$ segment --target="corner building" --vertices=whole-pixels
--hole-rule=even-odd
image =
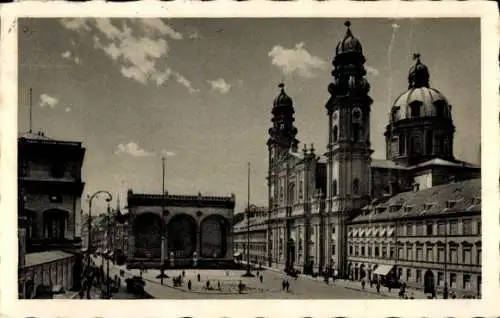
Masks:
[[[373,159],[370,138],[370,119],[372,100],[369,95],[370,85],[366,79],[365,58],[361,42],[353,35],[348,20],[346,34],[336,46],[333,60],[332,82],[327,86],[330,97],[325,105],[328,118],[327,150],[324,156],[316,156],[313,147],[305,147],[301,154],[298,149],[297,129],[293,126],[294,112],[292,98],[286,94],[282,84],[280,93],[274,100],[272,111],[272,126],[269,131],[268,149],[269,153],[268,188],[269,192],[268,247],[268,262],[270,266],[286,269],[292,267],[307,273],[336,273],[342,277],[361,278],[359,260],[354,261],[354,254],[347,251],[353,240],[354,227],[369,227],[370,219],[362,216],[380,211],[373,207],[380,200],[395,198],[402,213],[411,206],[414,211],[425,211],[428,204],[440,202],[435,208],[448,202],[480,201],[480,167],[457,159],[453,156],[453,144],[455,129],[452,116],[452,107],[445,96],[437,89],[430,87],[430,71],[422,62],[419,54],[414,55],[415,62],[408,73],[408,90],[397,97],[392,105],[384,135],[386,140],[386,159]],[[452,193],[430,190],[438,187],[473,180],[474,195],[464,195],[457,191]],[[431,215],[423,212],[419,217],[423,220],[437,224],[446,223],[451,216],[443,211]],[[394,214],[384,219],[388,226],[383,235],[395,235],[388,224],[395,226]],[[436,268],[448,268],[447,262],[436,257],[432,264]],[[480,206],[476,204],[474,220],[480,220]],[[480,246],[480,234],[476,233],[472,244]],[[410,200],[413,193],[419,193],[418,204]],[[363,278],[368,275],[368,265],[364,264]],[[436,272],[434,278],[437,287],[441,276]],[[403,279],[402,269],[392,269]],[[419,264],[413,262],[410,269],[415,271]],[[396,258],[395,254],[388,254],[388,259]],[[358,275],[353,275],[357,263]],[[372,264],[370,275],[374,272]]]

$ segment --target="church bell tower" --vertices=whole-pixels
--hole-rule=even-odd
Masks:
[[[347,29],[344,37],[337,45],[333,62],[332,81],[327,88],[331,96],[326,104],[328,116],[329,132],[327,150],[327,206],[324,225],[325,238],[323,263],[327,270],[337,270],[340,276],[347,274],[347,229],[346,222],[360,213],[363,206],[369,203],[371,173],[370,169],[372,152],[370,141],[370,113],[373,100],[369,96],[370,85],[366,79],[365,59],[360,41],[354,37],[350,29],[351,23],[347,20],[345,24]]]

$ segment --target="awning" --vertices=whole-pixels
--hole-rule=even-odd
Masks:
[[[374,270],[373,274],[384,276],[388,274],[392,269],[395,266],[393,265],[379,265],[375,271]]]

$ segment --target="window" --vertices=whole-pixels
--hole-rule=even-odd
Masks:
[[[406,252],[407,256],[406,254],[407,258],[405,259],[409,260],[413,260],[413,250],[411,246],[407,246],[406,248],[407,254]]]
[[[395,255],[395,248],[396,247],[392,246],[390,248],[390,258],[393,259],[394,259]]]
[[[468,274],[464,274],[463,277],[463,289],[470,289],[471,287],[471,276]]]
[[[353,182],[353,194],[357,195],[358,193],[359,195],[359,179],[355,178]]]
[[[412,152],[412,154],[417,154],[417,155],[422,153],[421,141],[420,136],[413,136],[411,140]]]
[[[335,226],[332,226],[332,234],[335,234],[336,230]]]
[[[404,236],[404,225],[398,225],[397,230],[398,237],[399,236]]]
[[[426,250],[426,259],[428,262],[432,262],[434,261],[433,252],[433,248],[431,247],[427,247]]]
[[[410,281],[411,279],[411,269],[407,269],[406,272],[406,281]]]
[[[387,246],[382,246],[382,253],[381,257],[386,258],[387,258]]]
[[[453,235],[458,235],[458,224],[457,220],[451,220],[450,223],[450,233],[448,234]]]
[[[445,261],[444,256],[445,258],[445,254],[444,247],[438,247],[438,262],[443,262]]]
[[[354,249],[355,249],[354,253],[356,257],[357,256],[359,255],[359,247],[357,246],[356,245]]]
[[[349,255],[353,256],[352,255],[353,253],[353,246],[351,245],[349,245]]]
[[[398,247],[398,258],[403,260],[404,259],[405,259],[404,251],[403,247]]]
[[[413,230],[413,225],[409,223],[408,225],[407,223],[406,230],[406,235],[408,236],[412,236],[414,235]]]
[[[52,177],[57,178],[62,178],[64,175],[64,170],[65,168],[63,163],[57,163],[52,166],[52,168],[51,173]]]
[[[417,102],[410,105],[411,111],[411,116],[412,118],[416,118],[420,117],[420,114],[421,104]]]
[[[398,121],[400,118],[400,107],[395,107],[392,111],[391,115],[393,123],[395,121]]]
[[[376,246],[374,247],[375,253],[375,257],[380,257],[380,252],[379,254],[380,251],[378,246]]]
[[[426,226],[426,235],[433,235],[433,224],[431,223],[427,223]]]
[[[481,220],[477,220],[476,225],[476,233],[477,235],[481,235],[482,231],[482,225]]]
[[[417,269],[416,272],[416,281],[417,283],[421,283],[422,273],[420,269]]]
[[[367,252],[369,258],[370,257],[372,256],[372,247],[370,244],[367,248],[367,249],[368,254]]]
[[[398,268],[398,278],[400,279],[402,276],[402,268]]]
[[[416,251],[416,261],[422,261],[423,259],[423,250],[422,246],[417,246]]]
[[[471,264],[472,262],[472,258],[471,247],[469,246],[463,246],[463,263],[466,264]]]
[[[414,233],[418,236],[422,236],[423,234],[423,224],[419,223],[417,223],[415,227],[416,233]]]
[[[441,118],[443,118],[445,114],[445,105],[440,101],[439,101],[435,103],[434,106],[436,114],[436,117]]]
[[[359,141],[361,133],[361,127],[359,123],[353,123],[353,140],[355,141]]]
[[[442,286],[444,283],[444,276],[443,272],[438,272],[437,282],[438,286]]]
[[[334,255],[336,254],[336,245],[334,244],[332,244],[331,249],[331,254]]]
[[[456,273],[450,273],[450,286],[451,288],[455,288],[457,287],[456,282],[457,284],[457,277]]]
[[[301,179],[299,182],[299,199],[302,199],[303,197],[303,186],[304,188],[303,182]]]
[[[361,247],[361,256],[365,256],[365,247],[363,244]]]
[[[458,250],[456,246],[449,248],[449,262],[452,264],[457,264],[458,262]],[[469,261],[470,259],[470,249],[469,251]]]
[[[480,247],[477,248],[476,257],[476,264],[480,265],[481,263],[482,265],[482,248]]]
[[[426,154],[432,154],[433,152],[433,135],[432,131],[427,131],[426,135],[426,139],[425,144]]]
[[[337,181],[335,180],[333,180],[332,185],[332,193],[335,197],[337,194]]]
[[[405,142],[406,140],[404,135],[400,135],[399,138],[399,155],[401,156],[405,155],[406,151],[406,146]]]
[[[439,222],[438,225],[438,235],[442,236],[446,235],[446,224],[443,222]]]
[[[338,140],[338,130],[337,126],[334,126],[333,131],[333,142],[337,142]]]
[[[463,233],[463,235],[472,235],[472,220],[468,219],[464,220],[463,220],[462,224],[463,228],[462,227]]]

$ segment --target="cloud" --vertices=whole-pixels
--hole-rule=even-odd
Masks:
[[[188,89],[191,94],[199,91],[193,87],[191,82],[181,74],[171,69],[167,64],[170,51],[169,41],[183,39],[183,35],[175,30],[161,19],[139,19],[127,20],[103,18],[97,19],[63,19],[61,23],[67,29],[78,32],[85,31],[91,31],[95,48],[102,51],[120,67],[121,74],[125,77],[143,84],[154,83],[161,86],[166,81],[171,79]]]
[[[369,75],[373,76],[377,76],[379,75],[379,71],[373,67],[369,66],[365,66],[365,68],[368,76]]]
[[[174,152],[169,151],[165,150],[161,150],[163,151],[161,152],[163,156],[168,157],[176,156],[176,153]]]
[[[40,107],[42,108],[46,107],[53,108],[58,105],[59,101],[58,99],[49,95],[44,93],[45,94],[40,95]]]
[[[303,77],[310,78],[316,76],[315,71],[325,69],[329,66],[327,62],[319,57],[313,56],[308,50],[304,48],[304,42],[296,44],[294,48],[285,48],[279,44],[275,46],[269,51],[268,56],[272,58],[271,63],[281,70],[286,75],[290,75],[295,73]]]
[[[198,30],[196,30],[192,32],[189,35],[189,39],[201,39],[203,38],[201,34],[200,34]]]
[[[67,107],[66,109],[65,107],[65,112],[70,112],[71,110],[71,108]]]
[[[124,154],[129,155],[135,157],[144,157],[153,155],[154,153],[146,151],[146,150],[140,148],[137,143],[133,142],[130,142],[126,144],[119,144],[115,152],[117,154]]]
[[[61,55],[63,58],[64,59],[72,61],[77,64],[80,64],[80,58],[76,56],[74,56],[72,52],[68,50],[64,52]]]
[[[219,92],[221,94],[225,94],[229,92],[232,86],[231,84],[227,83],[224,79],[220,78],[219,79],[213,80],[207,80],[207,81],[211,86],[211,90]]]

